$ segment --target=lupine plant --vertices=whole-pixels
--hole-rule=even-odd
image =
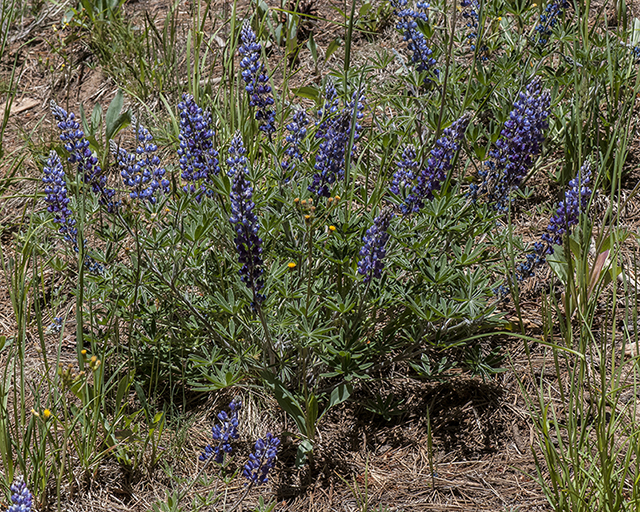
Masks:
[[[21,234],[27,256],[3,267],[13,283],[44,255],[49,272],[66,283],[53,305],[44,278],[11,294],[21,330],[15,354],[24,353],[28,320],[35,310],[44,358],[49,336],[65,337],[64,301],[75,297],[77,367],[54,367],[50,395],[28,421],[16,422],[15,433],[39,426],[38,443],[7,435],[13,426],[0,412],[0,444],[3,462],[13,466],[12,446],[23,444],[18,464],[23,475],[29,467],[38,478],[34,494],[44,493],[55,469],[58,503],[65,483],[73,484],[72,459],[91,474],[107,456],[133,471],[148,459],[150,473],[158,460],[160,420],[153,408],[167,400],[170,411],[187,409],[187,389],[211,392],[235,386],[265,389],[292,421],[282,440],[297,444],[296,463],[314,472],[321,422],[364,382],[388,379],[391,369],[409,378],[443,381],[462,372],[488,378],[504,363],[502,337],[481,342],[481,334],[508,327],[499,285],[514,287],[547,263],[567,289],[580,278],[583,290],[562,307],[568,325],[578,307],[583,321],[592,297],[622,274],[607,256],[620,242],[617,231],[597,243],[596,263],[589,263],[585,252],[590,200],[601,180],[603,162],[614,160],[618,168],[609,181],[619,187],[631,125],[618,114],[632,110],[640,84],[625,28],[605,38],[586,36],[589,18],[578,4],[464,1],[458,3],[393,0],[396,49],[383,49],[361,66],[350,53],[352,35],[367,12],[345,18],[344,59],[338,37],[323,54],[308,40],[318,75],[309,81],[290,58],[278,63],[272,44],[286,40],[288,56],[306,51],[295,37],[275,33],[271,22],[283,14],[292,21],[301,13],[266,13],[261,1],[253,19],[232,18],[221,25],[223,50],[210,43],[200,54],[204,23],[194,23],[187,53],[172,60],[177,75],[188,70],[187,80],[172,79],[167,89],[129,96],[127,109],[119,92],[101,122],[102,109],[96,105],[90,120],[52,102],[50,115],[56,142],[39,154],[42,177],[38,211],[29,221],[46,235],[41,248]],[[226,482],[241,472],[246,480],[245,495],[271,476],[281,439],[269,433],[256,441],[246,464],[234,464],[241,423],[239,401],[233,401],[212,426],[212,441],[199,456],[202,477],[216,465]],[[513,233],[514,222],[529,214],[527,186],[545,179],[545,171],[566,191],[545,231],[530,234],[538,242],[529,250]],[[147,418],[151,441],[140,441],[131,403]],[[392,399],[377,401],[385,419],[403,415]],[[20,481],[14,493],[25,509],[32,498]],[[54,454],[55,462],[47,468],[31,454]],[[158,104],[141,105],[136,98],[160,97]],[[579,81],[578,76],[598,77],[598,87]],[[170,45],[154,25],[157,44]],[[588,105],[591,124],[583,119],[581,105]],[[115,432],[136,432],[123,441]],[[176,508],[188,492],[179,491]],[[291,79],[305,84],[290,88]]]

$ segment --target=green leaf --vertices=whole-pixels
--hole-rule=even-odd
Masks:
[[[102,121],[102,107],[98,104],[96,104],[93,110],[91,118],[91,134],[95,133],[99,128]]]
[[[305,465],[307,460],[307,456],[313,452],[313,444],[306,440],[302,440],[299,445],[297,451],[295,465],[299,468]]]
[[[293,93],[302,98],[310,99],[315,101],[319,97],[319,93],[317,89],[310,87],[300,87],[298,88],[293,88],[292,91]]]
[[[337,38],[336,37],[329,45],[326,51],[325,56],[325,62],[328,61],[332,54],[341,46],[341,41]]]
[[[353,385],[350,383],[343,383],[334,389],[331,394],[328,406],[323,413],[323,415],[331,408],[347,400],[353,391]]]
[[[310,33],[309,38],[307,44],[307,46],[311,53],[313,58],[314,64],[317,64],[318,58],[317,46],[313,37],[313,33]]]
[[[123,115],[121,112],[123,105],[123,95],[121,90],[119,90],[107,109],[105,120],[106,126],[106,135],[107,141],[112,139],[115,134],[123,127]],[[127,122],[128,120],[128,113],[127,115]]]
[[[297,400],[295,398],[273,374],[265,371],[261,374],[267,385],[272,391],[279,405],[296,423],[302,436],[306,436],[307,427],[305,414]]]

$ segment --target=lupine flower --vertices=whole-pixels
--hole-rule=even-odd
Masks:
[[[192,95],[184,94],[181,101],[178,105],[180,112],[180,126],[178,155],[182,178],[190,184],[184,186],[184,192],[197,193],[196,201],[201,201],[203,193],[212,198],[214,193],[211,187],[212,176],[220,173],[218,157],[218,152],[214,149],[213,140],[215,133],[212,127],[212,120],[211,113],[202,109],[195,101]]]
[[[274,101],[271,88],[268,84],[268,78],[264,66],[260,60],[262,47],[257,41],[255,32],[252,29],[249,22],[245,21],[240,35],[242,43],[238,50],[242,57],[240,65],[243,70],[242,77],[246,84],[245,88],[249,96],[250,102],[250,106],[256,108],[256,113],[255,118],[259,123],[259,129],[269,135],[275,131],[275,111],[273,107]]]
[[[265,297],[258,292],[263,288],[264,284],[262,277],[263,272],[262,249],[262,241],[258,234],[260,226],[258,219],[254,212],[255,205],[252,199],[253,189],[247,178],[248,174],[246,163],[245,150],[240,134],[238,132],[232,140],[229,150],[229,157],[227,161],[229,168],[228,174],[232,181],[232,186],[230,195],[231,205],[231,213],[230,222],[235,226],[236,236],[234,240],[242,268],[239,271],[243,282],[253,291],[253,308],[257,307]]]
[[[416,182],[402,207],[403,214],[418,212],[424,205],[424,201],[433,199],[433,191],[439,191],[451,168],[454,155],[460,148],[460,142],[464,136],[470,117],[466,114],[444,130],[442,135],[436,142],[436,147],[432,149],[426,167],[418,174]]]
[[[285,152],[288,158],[281,163],[282,168],[285,173],[294,169],[297,162],[301,162],[303,158],[299,148],[300,144],[306,136],[307,132],[306,126],[308,122],[305,111],[301,109],[295,112],[292,122],[287,125],[286,127],[290,134],[286,136],[286,141],[288,145]]]
[[[585,162],[579,171],[577,177],[573,179],[569,182],[569,188],[565,193],[565,200],[560,202],[555,216],[552,217],[547,228],[548,233],[543,234],[542,239],[547,245],[545,252],[548,254],[553,254],[553,245],[561,245],[563,240],[564,235],[571,232],[572,227],[578,224],[580,214],[586,211],[592,192],[588,186],[591,181],[591,166],[589,162]]]
[[[22,476],[18,476],[14,481],[10,487],[12,493],[11,498],[12,505],[7,510],[7,512],[31,512],[32,508],[33,495],[32,494],[27,487]]]
[[[213,456],[216,463],[221,464],[224,459],[224,454],[232,451],[230,440],[239,438],[237,430],[238,426],[238,412],[241,407],[241,401],[235,399],[229,404],[230,414],[222,411],[216,416],[220,422],[212,427],[212,439],[218,443],[213,446],[207,445],[204,452],[199,456],[199,460],[205,461]]]
[[[549,39],[552,34],[552,30],[558,22],[558,20],[570,6],[569,2],[565,0],[560,1],[549,2],[546,7],[544,13],[540,16],[539,23],[536,27],[538,35],[537,45],[544,46],[548,43]]]
[[[329,80],[326,90],[326,100],[325,107],[316,132],[316,137],[322,139],[315,160],[315,170],[319,172],[314,174],[312,184],[308,186],[308,190],[324,197],[331,196],[329,186],[344,178],[346,157],[351,137],[351,131],[353,126],[353,145],[350,150],[352,156],[358,148],[355,143],[359,138],[362,127],[358,121],[363,118],[365,96],[361,92],[353,93],[352,101],[348,102],[341,112],[332,116],[326,113],[334,109],[335,102],[333,98],[335,91],[332,84]]]
[[[68,113],[52,100],[51,108],[58,127],[62,131],[60,138],[69,154],[68,162],[77,165],[78,171],[84,182],[90,185],[93,193],[99,195],[100,203],[106,206],[109,212],[115,211],[119,203],[114,202],[115,190],[106,187],[107,178],[99,165],[98,160],[91,150],[82,130],[73,113]]]
[[[67,193],[67,187],[64,170],[58,154],[52,150],[45,166],[43,170],[44,172],[43,182],[45,186],[44,190],[46,195],[45,201],[48,205],[47,210],[54,215],[54,222],[60,225],[59,232],[64,235],[64,239],[77,247],[77,230],[74,226],[76,221],[72,217],[72,211],[68,208],[69,200]]]
[[[549,91],[543,91],[541,81],[536,77],[527,87],[525,91],[520,92],[507,121],[496,144],[496,148],[490,151],[491,160],[485,162],[486,170],[480,171],[480,176],[485,178],[480,188],[472,188],[471,195],[475,198],[478,193],[487,193],[489,201],[493,203],[496,209],[504,211],[508,209],[511,193],[518,187],[540,153],[545,138],[544,132],[548,127],[547,119],[549,115],[550,99]]]
[[[155,193],[159,189],[165,192],[169,192],[169,181],[164,179],[165,169],[160,166],[160,159],[155,153],[158,147],[153,142],[153,138],[149,131],[141,125],[138,125],[137,132],[138,145],[135,154],[129,154],[124,148],[119,148],[113,140],[110,141],[111,150],[119,167],[124,184],[131,189],[130,198],[135,199],[148,200],[153,205],[156,201]],[[135,125],[135,117],[133,121]]]
[[[364,282],[368,283],[373,277],[380,278],[385,265],[384,260],[386,253],[386,244],[389,238],[388,230],[393,214],[390,209],[385,209],[379,216],[374,219],[374,223],[366,232],[363,238],[363,245],[359,253],[360,257],[358,264],[358,273],[364,276]]]
[[[244,465],[243,474],[249,481],[248,485],[259,485],[267,482],[270,469],[274,466],[280,440],[268,432],[266,438],[257,440],[255,445],[254,452],[249,457],[249,461]]]
[[[569,188],[565,193],[565,199],[559,203],[556,213],[550,220],[547,230],[541,237],[542,241],[534,244],[534,252],[527,254],[525,262],[517,266],[516,273],[517,280],[521,280],[534,276],[536,268],[544,263],[546,256],[554,253],[554,245],[562,245],[564,236],[571,233],[572,227],[578,224],[580,214],[586,212],[593,191],[588,187],[591,181],[591,166],[588,161],[583,164],[576,177],[569,182]]]
[[[462,15],[466,22],[466,26],[471,30],[467,36],[468,40],[469,38],[471,52],[475,52],[476,48],[476,42],[478,39],[479,16],[480,6],[477,0],[461,0],[460,5],[462,9]],[[488,47],[483,44],[479,50],[479,55],[482,60],[487,60]]]
[[[435,68],[436,62],[432,55],[432,51],[428,46],[425,36],[419,29],[419,22],[425,23],[428,21],[427,12],[429,4],[421,0],[416,3],[416,10],[407,7],[408,0],[392,0],[391,4],[395,8],[394,12],[399,19],[396,28],[403,32],[403,40],[407,42],[407,49],[412,52],[411,61],[419,72],[426,71],[430,71],[437,76],[440,72]],[[430,80],[428,75],[424,82],[425,86]]]
[[[392,182],[390,186],[390,190],[393,194],[400,195],[405,191],[411,188],[416,177],[419,166],[418,162],[416,160],[416,153],[413,145],[407,145],[403,151],[402,160],[397,163],[398,170],[394,173]]]

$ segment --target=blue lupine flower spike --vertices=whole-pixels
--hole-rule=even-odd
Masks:
[[[27,487],[22,476],[18,476],[10,487],[11,493],[11,499],[12,505],[7,510],[7,512],[31,512],[32,508],[33,496]]]
[[[401,161],[397,162],[398,170],[394,173],[391,185],[389,190],[394,194],[399,195],[403,195],[405,191],[409,191],[413,185],[413,181],[415,180],[419,166],[418,162],[416,160],[416,153],[413,145],[409,145],[404,148]]]
[[[480,194],[486,194],[489,202],[494,204],[495,209],[506,211],[510,204],[512,192],[518,188],[539,155],[545,138],[544,132],[547,130],[550,105],[550,94],[548,90],[543,90],[540,79],[536,77],[530,82],[525,91],[521,91],[505,124],[500,137],[496,143],[496,148],[490,151],[490,159],[484,163],[485,169],[479,172],[484,181],[480,187],[472,187],[471,194],[474,199]]]
[[[147,200],[153,205],[156,201],[155,193],[160,190],[166,193],[169,191],[169,181],[164,178],[166,171],[161,166],[159,157],[155,154],[157,150],[157,145],[153,143],[153,138],[149,131],[141,125],[137,125],[137,136],[138,144],[135,154],[130,154],[125,150],[121,148],[111,139],[110,144],[111,151],[114,156],[124,183],[131,191],[129,196],[133,199]],[[134,116],[131,123],[137,124]]]
[[[187,183],[183,191],[196,194],[196,201],[201,202],[203,195],[214,197],[214,190],[212,184],[213,176],[220,173],[218,154],[214,147],[213,138],[215,134],[212,125],[212,117],[210,112],[202,109],[195,101],[192,95],[184,94],[181,101],[178,105],[180,112],[180,120],[179,147],[178,151],[179,163],[182,172],[181,176]]]
[[[285,174],[291,174],[294,170],[298,162],[303,161],[303,156],[300,151],[300,145],[307,135],[307,128],[308,120],[304,110],[300,109],[295,112],[291,123],[286,126],[289,133],[286,137],[287,147],[285,150],[286,159],[281,164],[283,170]],[[290,180],[292,176],[286,176],[286,181]]]
[[[570,234],[573,227],[578,224],[580,214],[586,211],[593,191],[588,186],[591,181],[591,166],[588,161],[583,164],[576,177],[569,182],[569,188],[565,193],[564,201],[560,202],[555,216],[551,218],[546,233],[542,236],[542,240],[547,243],[546,254],[553,254],[553,245],[562,245],[564,234]]]
[[[402,207],[403,214],[418,212],[424,205],[424,201],[433,199],[433,193],[440,190],[442,183],[446,180],[448,172],[451,168],[453,159],[456,153],[460,148],[460,143],[463,138],[470,119],[469,115],[465,114],[444,130],[442,135],[436,142],[435,147],[431,152],[425,168],[418,174],[416,182]]]
[[[46,195],[45,201],[48,205],[47,210],[54,215],[54,222],[60,225],[59,232],[63,235],[65,240],[72,243],[73,247],[77,247],[77,230],[74,226],[76,222],[72,217],[73,213],[68,207],[70,200],[68,196],[66,180],[61,160],[56,152],[52,150],[43,171],[44,173],[43,182],[45,186],[44,190]]]
[[[268,474],[274,465],[280,440],[268,432],[266,438],[257,440],[255,444],[254,451],[249,457],[249,461],[244,465],[243,474],[249,481],[246,485],[259,485],[268,482]]]
[[[588,161],[583,164],[576,177],[569,182],[569,188],[565,193],[565,199],[559,203],[556,213],[550,220],[547,230],[541,237],[542,241],[535,244],[533,253],[527,254],[525,262],[519,265],[516,270],[516,277],[519,281],[534,276],[536,268],[543,264],[546,260],[546,256],[554,253],[554,246],[563,244],[565,235],[569,235],[573,227],[578,224],[581,213],[586,213],[593,191],[589,186],[591,182],[591,165]]]
[[[212,437],[216,444],[212,445],[207,445],[204,452],[199,456],[199,460],[206,461],[212,457],[215,462],[219,464],[223,462],[225,453],[228,454],[232,452],[232,448],[230,440],[239,438],[237,430],[239,422],[238,419],[238,412],[242,405],[240,400],[234,399],[229,405],[230,412],[228,415],[225,411],[221,411],[217,416],[220,423],[216,424],[212,427]]]
[[[109,212],[115,211],[120,204],[114,201],[115,190],[107,187],[107,178],[100,167],[97,157],[91,152],[89,141],[85,138],[80,126],[73,113],[68,113],[52,100],[50,104],[53,115],[61,132],[60,139],[69,154],[68,162],[77,165],[78,173],[82,178],[84,182],[90,185],[93,193],[99,196],[100,203],[106,206]]]
[[[335,103],[335,89],[332,82],[328,81],[325,91],[325,108],[319,112],[320,118],[315,137],[322,139],[315,160],[315,167],[316,172],[313,176],[311,185],[309,185],[308,190],[320,196],[327,197],[331,195],[330,188],[335,182],[344,179],[347,150],[353,156],[357,149],[355,142],[359,139],[362,127],[359,121],[364,117],[365,98],[361,90],[352,95],[352,101],[348,102],[341,112],[337,114],[332,114],[336,108]],[[349,147],[353,128],[353,146]]]
[[[264,65],[261,61],[261,46],[257,41],[255,32],[251,28],[249,21],[245,20],[240,34],[242,45],[237,49],[242,57],[240,64],[242,70],[242,77],[246,85],[245,89],[249,95],[249,105],[256,108],[255,118],[259,123],[259,129],[269,135],[275,132],[275,116],[274,101],[271,88],[268,84],[268,79]]]
[[[565,0],[560,1],[554,1],[547,3],[544,13],[540,16],[539,23],[535,29],[538,35],[537,43],[540,47],[544,47],[549,41],[553,29],[557,24],[559,20],[570,6],[569,2]]]
[[[385,265],[384,259],[386,255],[386,244],[389,238],[388,230],[393,214],[390,209],[385,209],[379,216],[374,219],[374,223],[366,232],[363,238],[363,245],[359,253],[360,257],[358,264],[358,273],[364,276],[364,282],[367,283],[373,278],[380,278]]]
[[[428,21],[427,12],[430,4],[420,0],[416,4],[416,9],[408,8],[408,0],[392,0],[391,4],[394,8],[394,12],[399,19],[396,28],[403,32],[403,40],[407,42],[407,49],[412,53],[411,58],[411,62],[416,68],[418,72],[428,71],[436,76],[439,76],[439,71],[435,69],[436,61],[432,56],[433,52],[428,46],[426,38],[419,27],[419,23],[425,23]],[[427,85],[431,80],[428,73],[424,80],[424,85]]]
[[[258,235],[260,224],[254,211],[255,205],[252,199],[253,189],[248,179],[248,172],[245,155],[246,151],[239,133],[237,133],[232,140],[229,150],[229,157],[227,161],[229,168],[228,174],[232,181],[232,186],[230,194],[231,208],[231,216],[229,220],[234,226],[236,233],[234,240],[239,259],[242,266],[239,272],[242,280],[253,293],[252,305],[255,309],[264,300],[264,296],[258,292],[265,286],[262,277],[263,272],[262,249],[262,240]]]

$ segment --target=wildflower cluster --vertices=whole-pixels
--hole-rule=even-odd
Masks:
[[[393,214],[390,209],[385,209],[379,216],[374,219],[374,223],[366,232],[363,238],[363,245],[359,253],[360,257],[358,264],[358,273],[364,276],[364,282],[367,283],[373,278],[380,278],[385,265],[384,260],[386,253],[386,244],[389,238],[388,230]]]
[[[67,194],[67,187],[64,170],[60,159],[57,153],[52,150],[45,166],[43,170],[44,174],[43,180],[45,195],[45,202],[48,204],[47,211],[54,214],[54,222],[60,225],[59,232],[63,235],[65,240],[77,247],[77,230],[74,226],[76,221],[72,217],[72,212],[68,206],[70,200]]]
[[[259,485],[267,482],[269,470],[273,468],[277,454],[277,449],[280,443],[279,439],[268,432],[265,439],[260,438],[255,442],[254,452],[249,455],[249,461],[244,465],[243,474],[249,481],[249,485]]]
[[[416,68],[417,72],[430,71],[438,77],[439,71],[435,69],[436,61],[432,56],[433,52],[428,46],[426,38],[420,29],[420,23],[427,23],[428,19],[427,14],[429,4],[421,0],[416,3],[416,10],[408,7],[408,0],[392,0],[392,4],[394,8],[394,12],[399,19],[395,27],[403,33],[403,40],[407,42],[407,49],[412,53],[411,58],[411,62]],[[425,86],[430,80],[428,74],[424,81]]]
[[[275,116],[274,101],[271,88],[268,84],[268,77],[260,59],[262,46],[257,42],[255,33],[252,29],[249,22],[245,21],[240,35],[242,43],[238,50],[242,57],[240,64],[242,70],[242,77],[246,85],[245,89],[249,95],[249,105],[256,108],[255,118],[259,123],[259,129],[269,135],[275,132]]]
[[[491,159],[484,164],[486,169],[480,171],[480,175],[484,180],[481,187],[471,187],[471,195],[475,198],[480,193],[486,193],[489,201],[493,203],[496,209],[506,211],[510,202],[510,194],[519,186],[542,149],[542,145],[545,139],[544,133],[548,126],[547,119],[549,115],[550,99],[549,91],[543,90],[539,78],[534,78],[527,87],[525,91],[520,92],[507,121],[496,144],[496,148],[490,151]]]
[[[241,400],[234,400],[229,404],[230,414],[222,410],[217,416],[220,422],[212,427],[212,439],[218,443],[215,446],[207,445],[204,452],[199,456],[199,460],[204,461],[209,460],[213,455],[213,460],[220,465],[223,462],[225,453],[229,454],[232,450],[230,439],[237,439],[239,435],[237,431],[238,425],[238,412],[241,407]]]
[[[151,204],[155,204],[156,200],[155,194],[159,189],[166,193],[169,191],[169,181],[163,178],[166,172],[160,165],[160,160],[156,153],[157,145],[153,143],[153,138],[149,131],[139,124],[136,130],[138,145],[134,154],[128,153],[125,149],[118,147],[112,139],[110,142],[111,150],[116,160],[124,185],[131,189],[130,196],[133,199],[148,200]],[[134,117],[132,120],[135,125],[136,121]]]
[[[357,148],[355,144],[359,138],[362,127],[359,122],[363,117],[365,96],[360,92],[353,93],[352,100],[347,103],[340,113],[334,114],[337,110],[337,95],[333,84],[329,81],[325,89],[325,109],[318,112],[320,117],[315,137],[322,139],[315,160],[315,167],[316,172],[313,176],[311,185],[309,185],[308,190],[320,196],[331,197],[329,186],[338,181],[344,179],[347,151],[353,155]]]
[[[106,187],[107,177],[102,171],[97,159],[90,149],[90,145],[73,113],[68,113],[52,100],[51,109],[58,128],[62,131],[60,139],[69,155],[68,161],[72,164],[77,164],[78,173],[82,178],[84,182],[90,185],[93,193],[99,195],[100,202],[106,206],[109,212],[117,210],[118,204],[113,201],[115,190]]]
[[[262,277],[263,272],[262,249],[262,239],[257,235],[260,227],[258,219],[254,212],[255,205],[252,199],[253,189],[247,178],[248,174],[245,154],[246,152],[239,132],[232,139],[229,151],[229,157],[227,161],[229,168],[228,174],[232,181],[232,186],[230,194],[231,206],[231,216],[229,220],[235,226],[236,236],[234,240],[242,268],[239,271],[243,282],[253,291],[253,308],[257,307],[265,297],[258,292],[265,286]]]
[[[552,30],[556,25],[566,10],[570,7],[570,3],[565,0],[560,0],[562,1],[549,2],[546,7],[544,13],[540,16],[539,23],[535,29],[538,35],[537,44],[542,47],[548,43],[549,39],[552,34]]]
[[[32,508],[33,495],[32,494],[27,487],[22,476],[18,476],[14,481],[10,487],[11,493],[11,499],[12,505],[7,510],[7,512],[31,512]]]
[[[218,152],[214,149],[213,140],[215,133],[212,127],[211,113],[202,109],[195,101],[192,95],[184,94],[181,101],[178,105],[180,112],[180,126],[178,155],[182,178],[190,184],[184,186],[185,192],[197,193],[196,201],[201,201],[203,193],[212,198],[213,192],[211,186],[212,176],[220,173],[218,157]]]
[[[471,116],[465,114],[443,131],[443,135],[436,141],[436,146],[431,152],[426,166],[418,175],[415,183],[401,208],[404,214],[421,211],[425,200],[433,199],[433,192],[439,190],[446,178],[456,152],[460,149],[460,143],[464,135]]]

